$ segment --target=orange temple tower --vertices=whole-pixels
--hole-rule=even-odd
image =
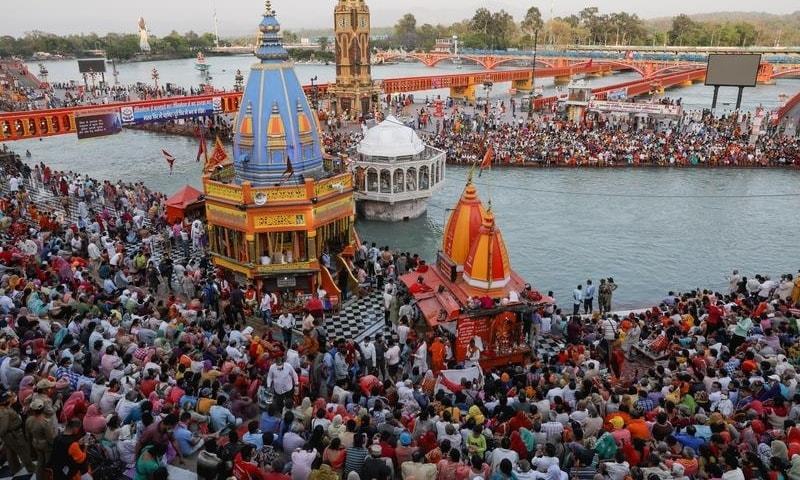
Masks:
[[[417,306],[431,329],[440,326],[454,333],[456,337],[455,356],[458,361],[474,358],[475,348],[479,348],[479,363],[485,368],[508,363],[521,363],[532,350],[522,336],[522,316],[553,301],[532,289],[526,289],[526,282],[512,269],[505,243],[491,208],[485,208],[470,177],[456,206],[452,211],[446,223],[442,241],[442,249],[438,254],[436,264],[405,275],[401,279],[417,302]]]

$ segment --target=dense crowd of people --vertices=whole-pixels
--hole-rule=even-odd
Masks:
[[[21,63],[0,62],[0,110],[11,111],[39,110],[83,106],[104,105],[112,103],[186,96],[200,95],[214,89],[209,84],[186,88],[170,83],[160,85],[137,82],[130,85],[111,83],[109,78],[104,82],[99,74],[88,74],[82,83],[73,81],[67,82],[52,82],[44,85]],[[111,72],[106,72],[107,77],[113,76]]]
[[[199,87],[185,88],[170,84],[157,86],[139,82],[128,85],[112,85],[108,83],[97,84],[93,79],[87,86],[73,82],[67,83],[54,83],[45,90],[31,90],[24,93],[28,101],[19,104],[15,110],[34,110],[82,106],[105,105],[111,103],[164,98],[202,94],[205,90]]]
[[[32,75],[27,66],[23,62],[13,59],[0,59],[0,111],[7,111],[22,110],[36,102],[44,99],[44,93],[39,89],[39,81],[36,77]]]
[[[362,243],[351,264],[361,287],[381,291],[387,327],[383,335],[358,341],[327,336],[325,291],[310,297],[300,319],[283,309],[281,292],[259,292],[210,269],[203,257],[173,264],[169,255],[154,256],[154,237],[163,237],[167,248],[204,247],[203,225],[165,222],[163,197],[138,185],[94,181],[82,175],[29,165],[9,152],[0,155],[2,169],[0,310],[0,441],[11,472],[36,472],[38,478],[110,478],[122,471],[137,480],[169,478],[168,465],[194,470],[203,479],[297,480],[360,479],[576,480],[800,479],[800,393],[797,388],[800,275],[744,277],[734,270],[727,291],[670,292],[652,308],[622,316],[610,313],[613,279],[577,287],[572,314],[547,304],[524,316],[524,336],[534,352],[520,365],[506,365],[468,378],[458,375],[464,364],[455,360],[452,333],[426,327],[398,276],[428,267],[418,256]],[[41,188],[68,207],[62,216],[41,210],[30,193]],[[550,356],[536,349],[545,335],[562,346]]]
[[[192,118],[188,119],[171,120],[164,122],[156,122],[137,125],[129,127],[148,131],[188,137],[194,137],[200,139],[202,129],[202,138],[212,142],[217,138],[226,143],[232,142],[234,135],[233,125],[226,115],[215,115],[213,116]],[[214,148],[207,145],[203,148]]]
[[[685,115],[680,123],[671,128],[638,130],[632,121],[613,122],[601,119],[577,123],[552,117],[529,121],[519,117],[515,120],[505,121],[494,115],[456,115],[443,118],[443,126],[433,138],[433,145],[446,151],[449,162],[467,164],[480,161],[490,145],[494,152],[494,163],[500,165],[539,166],[712,166],[758,167],[767,166],[800,166],[800,139],[783,136],[771,129],[764,129],[764,133],[754,134],[754,123],[751,114],[718,116],[705,112],[701,115]]]

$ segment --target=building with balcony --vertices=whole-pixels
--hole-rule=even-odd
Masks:
[[[211,253],[215,265],[235,279],[255,283],[259,289],[280,292],[284,297],[299,298],[321,285],[331,294],[337,294],[336,283],[321,261],[326,251],[331,259],[351,246],[353,237],[354,205],[351,174],[324,162],[318,119],[303,91],[279,35],[280,26],[268,1],[260,26],[260,43],[254,52],[258,60],[251,68],[236,120],[232,165],[205,176],[203,180]]]
[[[420,217],[426,210],[428,198],[441,187],[445,177],[445,153],[424,143],[412,128],[407,127],[394,117],[389,115],[384,121],[367,131],[363,139],[358,145],[355,171],[357,210],[364,219],[392,222]]]

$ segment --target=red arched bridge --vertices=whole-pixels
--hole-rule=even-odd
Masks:
[[[77,133],[77,118],[88,116],[101,116],[105,113],[119,113],[123,124],[158,122],[172,119],[238,112],[242,93],[234,92],[222,92],[195,96],[160,98],[93,106],[83,106],[55,109],[0,113],[0,142]],[[695,64],[616,61],[584,62],[535,69],[535,78],[553,77],[557,83],[567,83],[574,75],[601,75],[623,70],[636,71],[644,78],[594,89],[593,94],[602,99],[608,92],[624,90],[628,98],[657,90],[702,81],[705,76],[705,66]],[[379,82],[384,94],[392,94],[450,88],[450,97],[475,101],[477,87],[487,82],[496,83],[511,82],[513,88],[519,91],[530,91],[533,86],[532,69],[492,70],[454,74],[384,79]],[[778,69],[769,64],[762,64],[759,74],[759,81],[766,81],[797,73],[800,67]],[[329,84],[303,87],[307,94],[326,94]],[[538,98],[534,103],[534,108],[544,108],[556,102],[558,97]],[[779,115],[785,115],[792,107],[778,111]],[[798,96],[789,101],[797,103]]]
[[[383,51],[373,55],[373,63],[378,64],[400,60],[411,60],[420,62],[427,66],[432,67],[442,62],[452,62],[465,61],[472,62],[489,70],[505,65],[522,62],[529,64],[533,60],[530,55],[515,55],[512,51],[505,55],[501,54],[458,54],[439,52],[423,52]],[[677,62],[623,59],[618,60],[606,59],[600,59],[601,63],[623,67],[636,72],[643,76],[657,75],[676,65],[691,67],[705,66],[705,62]],[[800,76],[800,64],[775,64],[763,63],[759,75],[759,83],[768,83],[774,79]],[[577,59],[573,57],[540,57],[536,59],[536,64],[543,67],[552,68],[586,63],[589,59]]]
[[[771,120],[774,125],[777,125],[788,115],[796,108],[800,108],[800,91],[797,94],[787,100],[773,115]]]
[[[450,62],[464,60],[478,64],[486,69],[491,70],[499,66],[520,61],[530,63],[532,59],[531,57],[507,55],[456,55],[448,53],[423,52],[384,51],[376,53],[373,57],[373,64],[380,64],[397,60],[415,60],[420,62],[427,66],[432,67],[444,61]],[[560,65],[559,60],[564,60],[556,58],[554,59],[537,59],[536,63],[543,66],[550,67]]]
[[[456,55],[451,53],[429,52],[418,52],[386,51],[376,53],[373,57],[373,63],[378,64],[399,60],[412,60],[420,62],[427,66],[432,67],[442,62],[456,62],[465,60],[479,65],[488,70],[492,70],[504,65],[521,62],[529,64],[532,62],[532,56],[512,55],[486,55],[462,54]],[[603,59],[595,62],[618,67],[622,69],[635,71],[643,76],[651,75],[654,71],[676,65],[694,66],[698,64],[682,62],[619,60],[611,60]],[[587,58],[583,59],[554,57],[536,58],[537,69],[541,67],[551,68],[566,67],[576,65],[583,65],[592,61]]]

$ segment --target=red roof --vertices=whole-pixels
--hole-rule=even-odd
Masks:
[[[197,201],[202,194],[203,193],[189,185],[186,185],[166,200],[166,206],[176,207],[182,209],[191,204]]]
[[[523,291],[525,283],[512,269],[510,281],[504,288],[490,291],[476,290],[467,285],[459,273],[456,282],[451,282],[440,269],[440,265],[433,265],[423,272],[410,272],[401,276],[400,280],[409,288],[415,283],[419,277],[423,277],[423,282],[431,290],[412,294],[418,307],[432,328],[438,324],[439,313],[443,310],[447,313],[447,321],[455,321],[461,314],[460,308],[465,305],[470,296],[480,296],[488,294],[491,298],[500,298],[508,295],[509,291],[514,290],[519,293]],[[542,296],[541,303],[552,303],[553,301],[550,297]]]

